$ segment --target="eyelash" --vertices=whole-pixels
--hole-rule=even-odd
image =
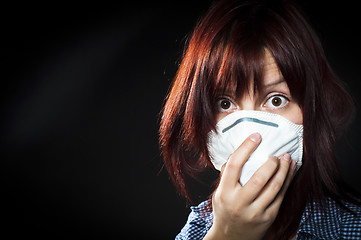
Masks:
[[[263,105],[262,103],[262,109],[274,110],[278,110],[282,109],[286,107],[290,101],[287,97],[281,94],[277,94],[273,95],[267,98],[267,99]],[[280,106],[274,106],[269,108],[265,107],[266,104],[273,99],[277,97],[281,99],[281,102]]]
[[[261,106],[261,110],[276,111],[282,109],[286,107],[290,101],[289,98],[281,94],[275,94],[268,97]],[[221,96],[223,97],[218,98],[217,103],[217,110],[220,112],[224,112],[233,111],[238,109],[238,105],[234,103],[234,102],[230,97],[226,96]],[[268,107],[266,105],[267,103],[277,97],[281,99],[281,103],[280,106]],[[227,109],[223,108],[222,105],[221,105],[224,100],[228,101],[230,105]]]
[[[230,98],[226,96],[221,96],[223,97],[218,98],[217,103],[217,110],[220,112],[224,112],[231,111],[231,109],[235,109],[234,110],[238,109],[238,108],[237,104],[233,103],[235,102]],[[230,105],[231,104],[229,108],[225,109],[223,109],[221,103],[222,105],[222,101],[223,101],[225,100],[229,101]]]

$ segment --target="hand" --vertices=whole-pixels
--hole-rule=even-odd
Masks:
[[[207,234],[204,239],[245,239],[249,240],[262,238],[275,219],[287,189],[292,179],[296,165],[288,153],[284,154],[280,159],[273,157],[269,159],[259,168],[245,185],[241,186],[239,181],[241,170],[244,164],[248,159],[250,155],[257,147],[261,141],[261,137],[257,132],[246,139],[235,151],[230,157],[227,163],[222,169],[220,183],[214,194],[212,199],[214,219],[213,220],[213,225]]]

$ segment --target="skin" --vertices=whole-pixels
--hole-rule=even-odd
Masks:
[[[259,133],[254,133],[245,140],[235,151],[230,157],[222,169],[220,183],[213,196],[212,200],[214,217],[212,226],[206,235],[204,239],[239,239],[256,240],[264,238],[267,231],[275,219],[277,215],[287,189],[292,179],[296,166],[295,161],[291,159],[287,152],[279,158],[274,157],[269,159],[261,166],[244,186],[239,185],[239,178],[242,167],[248,159],[251,154],[257,147],[261,141],[261,137]],[[235,99],[231,94],[219,97],[217,119],[219,120],[231,113],[238,110],[253,110],[266,111],[278,114],[297,124],[303,124],[302,112],[298,104],[293,101],[288,87],[270,53],[266,49],[265,58],[265,64],[263,86],[259,92],[246,94],[239,99]]]
[[[236,99],[234,93],[226,93],[226,95],[220,96],[219,95],[217,104],[218,112],[216,117],[218,121],[234,111],[241,110],[250,110],[265,111],[281,115],[296,124],[302,125],[303,121],[303,117],[302,112],[297,102],[293,101],[290,91],[287,84],[279,70],[278,67],[273,58],[268,50],[266,50],[265,55],[264,78],[259,92],[244,94],[243,98]],[[272,102],[272,100],[280,100],[281,102],[279,106],[275,106]],[[226,103],[229,104],[229,108],[225,109],[222,104]],[[253,90],[253,85],[248,88]]]

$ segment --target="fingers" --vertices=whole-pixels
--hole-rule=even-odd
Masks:
[[[278,194],[275,198],[273,202],[269,205],[266,211],[272,213],[277,212],[281,205],[287,190],[293,178],[296,168],[297,165],[295,161],[291,159],[289,165],[289,167],[286,179],[284,182],[284,183]]]
[[[271,157],[256,171],[244,186],[243,188],[244,194],[248,196],[250,203],[252,202],[257,198],[258,198],[261,193],[265,191],[265,187],[272,177],[278,170],[280,166],[278,157]],[[280,175],[278,180],[282,178]],[[268,198],[264,200],[265,202]],[[277,194],[279,190],[280,189],[278,189]]]
[[[241,170],[244,164],[248,159],[251,154],[257,147],[261,141],[261,135],[258,133],[254,133],[247,138],[234,152],[230,157],[224,169],[220,183],[221,186],[225,188],[233,188],[237,185],[239,185],[238,181],[240,176]]]
[[[221,173],[221,178],[218,186],[222,191],[230,193],[236,189],[240,190],[233,193],[240,194],[248,197],[243,197],[243,204],[253,205],[254,208],[261,209],[266,212],[277,212],[282,202],[287,189],[292,179],[296,166],[295,162],[291,158],[289,154],[285,154],[279,159],[275,157],[271,158],[260,167],[243,187],[239,184],[239,179],[242,168],[244,164],[252,153],[258,146],[261,141],[261,137],[257,132],[248,137],[235,151],[229,158],[228,162],[222,166]]]
[[[281,203],[283,198],[283,197],[280,191],[285,192],[290,182],[292,174],[290,168],[292,161],[293,161],[288,153],[285,153],[279,160],[279,166],[274,173],[275,174],[269,178],[269,180],[263,189],[257,197],[257,199],[254,204],[263,209],[265,209],[275,202],[278,197],[281,197]]]
[[[224,163],[221,168],[220,175],[221,176],[222,176],[227,163]]]

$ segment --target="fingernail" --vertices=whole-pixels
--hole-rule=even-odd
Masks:
[[[254,133],[250,135],[250,139],[254,142],[257,143],[260,141],[261,137],[262,136],[258,133]]]
[[[292,160],[291,164],[291,168],[294,169],[296,166],[297,165],[295,160]]]
[[[291,157],[289,153],[287,153],[283,155],[283,157],[286,161],[290,161]]]

